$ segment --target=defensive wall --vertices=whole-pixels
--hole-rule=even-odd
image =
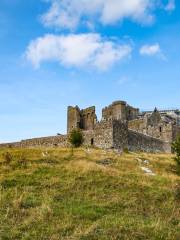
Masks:
[[[117,149],[121,151],[127,149],[131,151],[157,152],[171,152],[171,145],[167,142],[135,131],[130,129],[128,129],[128,125],[126,121],[114,120],[104,121],[98,122],[95,126],[94,130],[82,131],[84,138],[84,146],[92,146],[97,147],[103,149]],[[4,144],[0,144],[0,147],[19,147],[23,148],[42,147],[69,147],[68,139],[68,135],[62,135],[58,136],[55,136],[23,140],[20,142],[10,143]]]

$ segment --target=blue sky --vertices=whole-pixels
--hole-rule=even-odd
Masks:
[[[81,108],[96,104],[97,114],[100,119],[102,106],[103,107],[118,99],[125,100],[130,104],[141,109],[152,109],[156,106],[160,108],[180,108],[180,1],[158,0],[76,0],[0,0],[0,7],[0,132],[0,142],[14,141],[39,136],[55,135],[57,132],[66,133],[66,109],[68,105],[79,105]]]

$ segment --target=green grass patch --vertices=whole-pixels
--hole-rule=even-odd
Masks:
[[[74,149],[73,155],[70,149],[57,149],[0,149],[0,239],[5,240],[47,240],[126,240],[154,240],[175,240],[179,239],[179,202],[180,198],[179,189],[179,178],[174,171],[170,171],[175,165],[173,159],[173,155],[168,154],[124,153],[120,156],[111,151],[103,151],[96,149],[91,149],[88,153],[86,149]],[[139,168],[145,166],[153,170],[157,174],[154,176],[148,176]],[[148,160],[148,166],[138,162],[137,158],[144,160]],[[8,151],[11,157],[5,159],[4,154]]]

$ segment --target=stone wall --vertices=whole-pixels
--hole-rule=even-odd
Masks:
[[[108,149],[112,148],[122,150],[128,149],[131,151],[159,152],[171,152],[171,147],[169,143],[153,137],[138,132],[133,130],[128,129],[127,121],[113,120],[105,121],[98,122],[95,126],[94,130],[83,131],[84,139],[84,146],[92,146],[104,149]],[[68,135],[58,135],[60,136],[55,136],[39,138],[30,139],[24,140],[20,142],[5,144],[1,144],[0,147],[59,147],[69,147],[68,139]],[[177,132],[177,129],[174,130]]]
[[[137,119],[139,114],[139,109],[137,108],[135,108],[131,106],[127,105],[126,111],[127,119],[128,120],[130,120]]]
[[[20,147],[21,147],[21,142],[14,142],[10,143],[6,143],[0,144],[0,148],[8,148],[15,147],[13,148]]]
[[[112,125],[112,121],[102,121],[98,123],[97,123],[94,130],[87,131],[83,131],[84,139],[84,145],[87,146],[94,146],[100,148],[106,149],[114,147],[113,146],[113,136]]]
[[[116,120],[114,120],[113,123],[113,146],[115,149],[119,149],[123,151],[124,150],[128,148],[128,127],[127,122],[123,122]]]
[[[31,139],[23,140],[19,142],[10,143],[4,144],[0,144],[0,147],[20,147],[24,148],[35,147],[67,147],[69,146],[67,138],[67,135],[62,135],[58,136],[53,136],[49,137],[35,138]]]
[[[130,129],[128,129],[128,125],[127,122],[115,121],[113,121],[113,145],[115,149],[118,149],[123,150],[127,148],[131,151],[135,151],[154,152],[171,152],[171,145],[169,142],[158,139]]]
[[[162,139],[160,140],[172,142],[173,140],[173,127],[174,127],[172,123],[166,123],[162,121],[153,125],[149,125],[146,120],[146,118],[142,118],[144,119],[140,119],[129,121],[128,124],[128,128],[135,131],[142,133],[146,135],[153,136],[151,137]],[[175,128],[176,130],[176,127]]]
[[[174,126],[173,127],[173,141],[176,140],[177,137],[180,137],[180,126],[178,125]]]
[[[129,121],[128,122],[128,128],[132,129],[133,130],[138,131],[142,133],[143,133],[144,129],[146,129],[146,123],[145,119],[137,119]]]
[[[162,121],[161,116],[161,114],[157,110],[156,107],[154,111],[147,119],[147,125],[156,126]]]
[[[128,149],[131,151],[136,151],[153,152],[171,152],[171,145],[167,142],[161,141],[160,139],[154,138],[150,136],[142,134],[143,133],[136,132],[132,130],[128,130]]]
[[[68,146],[67,135],[62,135],[58,136],[55,136],[39,138],[30,139],[26,140],[22,140],[21,143],[21,147],[32,147],[36,146],[43,147],[66,147]]]
[[[146,134],[147,134],[156,138],[158,138],[164,141],[167,141],[172,142],[173,139],[171,138],[173,137],[172,134],[172,129],[173,125],[170,123],[160,123],[159,125],[155,126],[147,126]]]

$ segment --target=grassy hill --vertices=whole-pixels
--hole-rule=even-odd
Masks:
[[[179,231],[179,211],[178,207],[179,203],[180,193],[178,189],[178,178],[174,170],[174,162],[170,154],[162,154],[130,153],[119,155],[111,151],[107,151],[92,149],[75,149],[73,155],[70,149],[55,149],[0,149],[0,240],[16,239],[31,240],[55,240],[59,239],[68,240],[127,240],[140,239],[144,240],[161,239],[175,240],[180,239]],[[144,167],[151,169],[155,175],[146,174]],[[9,151],[9,156],[5,153]]]

